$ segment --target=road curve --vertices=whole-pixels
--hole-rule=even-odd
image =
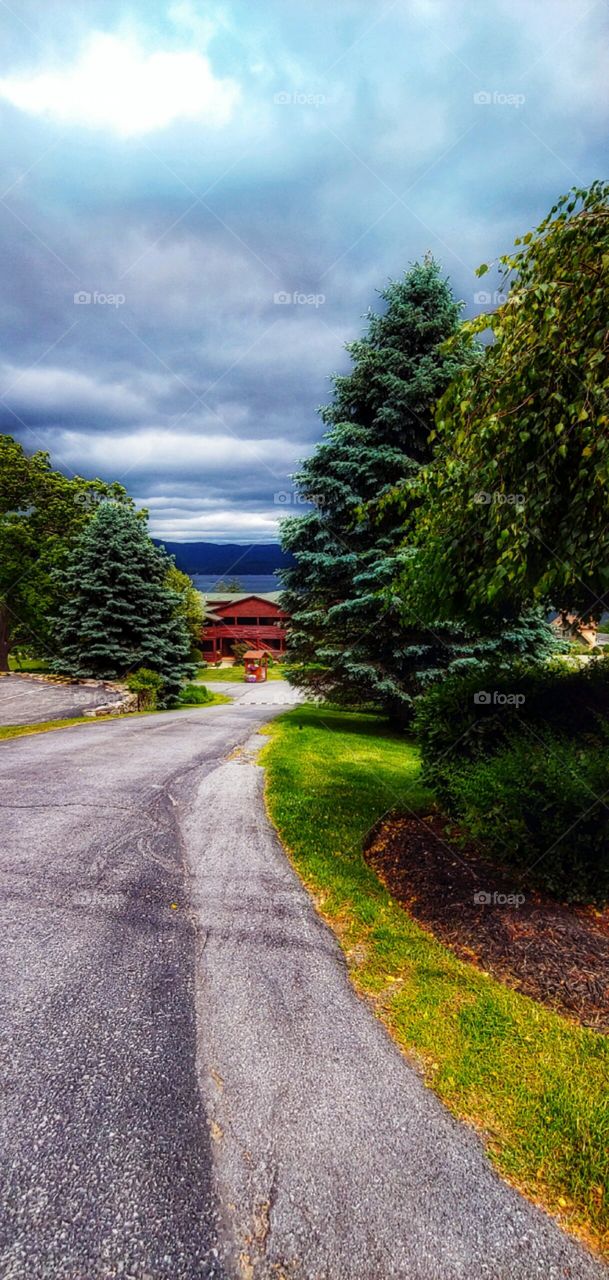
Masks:
[[[533,1280],[598,1280],[609,1273],[538,1211],[495,1177],[475,1136],[450,1118],[350,987],[339,950],[292,871],[263,813],[261,771],[250,750],[239,749],[273,711],[257,691],[234,705],[82,726],[0,744],[1,901],[3,970],[0,1045],[2,1066],[0,1275],[6,1280],[189,1280],[219,1277],[315,1280]],[[278,682],[265,696],[278,706],[285,700]]]

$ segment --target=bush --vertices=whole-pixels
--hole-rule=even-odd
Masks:
[[[431,689],[418,701],[414,724],[423,756],[423,779],[445,803],[450,802],[455,758],[461,764],[489,757],[522,733],[533,743],[546,733],[578,739],[584,745],[601,747],[609,742],[609,659],[603,658],[576,669],[561,660],[542,667],[528,668],[517,665],[508,670],[485,666],[470,674],[453,675]]]
[[[178,697],[178,705],[183,706],[190,706],[203,705],[207,704],[213,700],[213,695],[209,689],[203,684],[187,684],[182,689]]]
[[[162,693],[164,683],[163,678],[158,672],[142,667],[129,675],[127,679],[127,686],[130,692],[136,694],[138,710],[155,710]]]
[[[526,736],[512,740],[489,758],[467,763],[453,762],[449,774],[451,810],[495,861],[523,869],[529,880],[568,900],[604,903],[609,899],[609,809],[601,798],[609,788],[609,749],[601,750],[546,733],[540,741],[531,741]]]

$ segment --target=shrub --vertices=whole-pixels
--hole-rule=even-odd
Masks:
[[[207,687],[203,684],[186,684],[182,689],[178,697],[178,705],[187,706],[205,705],[213,700],[213,695]]]
[[[540,742],[523,737],[513,739],[490,757],[467,763],[454,762],[447,774],[452,811],[495,861],[523,869],[530,881],[573,901],[595,901],[601,905],[609,899],[609,809],[602,799],[609,789],[609,750],[574,742],[546,732]]]
[[[473,674],[454,675],[428,692],[419,702],[415,721],[423,757],[422,781],[432,788],[448,813],[458,820],[465,833],[475,838],[492,858],[530,872],[530,880],[573,900],[605,901],[609,896],[609,810],[601,800],[609,788],[609,661],[603,658],[580,667],[561,662],[534,669],[520,667],[499,671],[489,666]]]
[[[161,696],[164,683],[163,678],[158,672],[142,667],[129,675],[127,679],[127,686],[129,691],[137,695],[137,702],[138,710],[155,710]]]
[[[534,668],[515,666],[508,670],[486,666],[471,674],[453,675],[429,690],[418,702],[414,725],[422,751],[424,780],[445,803],[450,802],[454,765],[485,758],[500,750],[520,733],[533,743],[546,733],[578,739],[582,745],[601,747],[609,741],[609,659],[603,658],[575,668],[559,660],[551,664]]]

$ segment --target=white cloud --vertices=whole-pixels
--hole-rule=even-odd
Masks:
[[[0,369],[0,394],[5,402],[26,415],[32,413],[58,414],[79,412],[119,420],[142,416],[149,408],[149,402],[142,394],[121,382],[111,382],[70,370],[54,367],[24,367],[6,363]]]
[[[205,50],[218,28],[219,23],[225,25],[221,16],[217,13],[212,17],[203,15],[195,9],[190,0],[176,0],[176,2],[170,5],[167,15],[170,21],[178,28],[187,33],[191,42],[195,40],[199,48]]]
[[[122,137],[131,137],[164,128],[177,120],[197,120],[211,127],[223,126],[230,121],[240,97],[240,89],[234,80],[215,77],[207,56],[197,52],[154,52],[147,55],[133,40],[97,31],[91,36],[79,59],[72,67],[0,79],[0,95],[24,112],[49,117],[59,122],[112,130]]]
[[[213,513],[190,516],[174,509],[151,511],[150,520],[150,530],[153,536],[184,541],[250,541],[261,542],[276,541],[278,536],[278,515],[274,512],[254,512],[232,508],[217,508]],[[149,503],[144,499],[138,501],[138,505],[151,507]]]
[[[106,475],[138,474],[153,469],[164,477],[185,475],[198,478],[202,485],[211,474],[237,473],[249,477],[255,469],[268,475],[268,490],[285,488],[280,482],[287,469],[295,464],[303,446],[284,439],[238,439],[234,436],[209,433],[193,435],[186,432],[158,427],[150,427],[143,430],[109,435],[91,435],[83,432],[61,431],[56,436],[56,447],[66,463],[86,468],[87,475],[99,470]]]

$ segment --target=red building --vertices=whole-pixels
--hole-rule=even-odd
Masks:
[[[257,594],[229,593],[205,593],[206,620],[202,636],[202,650],[204,658],[208,663],[234,657],[232,646],[237,642],[245,642],[253,649],[267,651],[272,657],[280,657],[285,653],[288,616],[278,605],[279,592]]]

